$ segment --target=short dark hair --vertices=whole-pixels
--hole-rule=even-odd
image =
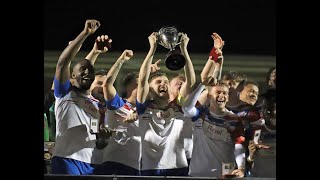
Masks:
[[[166,74],[162,72],[157,71],[155,72],[150,74],[148,82],[150,83],[152,80],[158,77],[164,76],[167,77],[167,75]]]
[[[228,85],[221,80],[219,80],[216,84],[215,86],[224,86],[228,88],[229,89]]]
[[[226,80],[233,80],[237,82],[244,83],[247,81],[247,76],[245,74],[237,72],[230,71],[228,72],[227,73],[223,75],[223,79]]]
[[[185,82],[186,80],[185,75],[181,73],[178,74],[178,75],[171,78],[170,77],[170,81],[175,78],[179,78],[177,79],[181,80]]]
[[[219,80],[219,82],[218,80],[216,84],[212,86],[211,84],[209,87],[209,91],[213,90],[211,89],[217,86],[226,87],[228,90],[229,92],[229,86],[221,80]]]
[[[257,82],[250,80],[248,81],[246,81],[243,86],[245,86],[249,84],[252,84],[258,87],[259,89],[259,84]]]
[[[107,71],[103,69],[99,69],[101,70],[96,71],[95,75],[97,76],[98,75],[104,76],[107,75]]]
[[[240,93],[244,88],[246,85],[251,84],[252,84],[258,87],[260,92],[260,88],[258,83],[254,81],[250,80],[248,81],[247,79],[246,81],[242,81],[239,85],[237,89],[238,89]]]
[[[127,76],[126,74],[122,81],[123,84],[125,89],[126,89],[127,85],[131,83],[132,81],[137,79],[139,74],[137,73],[139,72],[130,72],[132,73],[128,73]]]
[[[139,74],[138,72],[132,72],[127,74],[126,74],[122,81],[122,85],[123,85],[121,89],[121,93],[122,97],[127,97],[127,88],[129,84],[130,84],[138,78]]]

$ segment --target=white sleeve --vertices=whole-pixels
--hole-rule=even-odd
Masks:
[[[240,167],[244,168],[245,166],[246,161],[245,156],[245,149],[243,145],[241,144],[235,144],[235,150],[234,152],[235,158],[238,168]]]
[[[195,116],[197,113],[197,108],[195,108],[195,106],[200,95],[203,90],[204,90],[205,86],[206,85],[199,84],[199,86],[190,94],[182,107],[182,109],[183,111],[186,116],[191,118]]]

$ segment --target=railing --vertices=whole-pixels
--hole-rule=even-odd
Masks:
[[[63,175],[44,175],[44,179],[47,180],[161,180],[163,179],[170,180],[217,180],[230,179],[228,178],[206,177],[195,177],[175,176],[135,176],[115,175],[83,175],[79,176]],[[277,178],[259,178],[247,177],[245,178],[233,178],[231,179],[244,180],[274,180]]]

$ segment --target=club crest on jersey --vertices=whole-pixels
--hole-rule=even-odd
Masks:
[[[172,108],[170,108],[165,111],[157,109],[153,109],[152,112],[153,116],[156,121],[159,121],[160,124],[165,124],[170,121],[174,119],[175,113],[174,109]]]

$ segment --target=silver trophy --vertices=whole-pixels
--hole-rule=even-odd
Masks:
[[[180,52],[180,51],[175,49],[175,47],[181,43],[180,41],[180,37],[178,31],[175,27],[171,27],[169,26],[167,27],[162,27],[158,32],[158,43],[164,47],[170,50],[166,57],[165,62],[167,68],[174,71],[179,70],[184,67],[186,63],[186,59],[185,58]]]

